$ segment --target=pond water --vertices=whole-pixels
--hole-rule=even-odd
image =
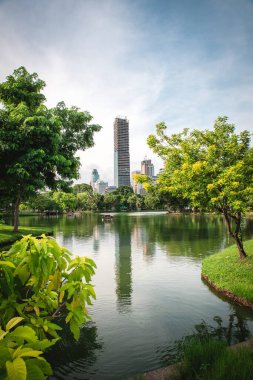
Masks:
[[[245,308],[237,306],[215,295],[201,280],[201,259],[231,244],[222,217],[210,215],[168,215],[161,213],[123,213],[115,215],[112,223],[103,223],[101,215],[88,213],[78,217],[22,217],[21,225],[41,225],[51,226],[57,241],[69,249],[75,255],[88,256],[95,260],[97,267],[93,282],[98,297],[89,311],[93,321],[82,328],[80,341],[75,342],[66,330],[62,342],[47,356],[54,367],[54,374],[50,379],[125,379],[131,375],[158,368],[173,362],[173,349],[175,342],[185,336],[193,333],[195,325],[199,331],[201,322],[213,327],[213,331],[225,336],[230,343],[247,339],[253,330],[253,313]],[[249,238],[253,236],[253,220],[246,220],[244,224],[244,237]]]

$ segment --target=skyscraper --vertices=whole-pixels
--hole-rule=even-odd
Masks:
[[[97,169],[93,169],[91,176],[90,186],[91,185],[94,191],[95,185],[95,184],[99,179],[99,175]]]
[[[114,123],[114,183],[116,187],[123,186],[130,186],[130,166],[129,143],[129,122],[126,117],[116,117]]]
[[[154,175],[154,166],[151,161],[152,160],[148,159],[145,157],[143,161],[141,163],[141,174],[147,175],[148,177],[152,178]]]

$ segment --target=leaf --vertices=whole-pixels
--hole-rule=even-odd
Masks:
[[[27,341],[28,342],[33,342],[37,341],[38,338],[37,337],[34,330],[31,327],[27,326],[18,326],[14,331],[10,333],[10,336],[14,337],[18,337],[23,339]]]
[[[22,317],[15,317],[10,320],[9,321],[6,326],[6,330],[8,331],[18,324],[19,323],[25,318]]]
[[[45,377],[42,370],[36,365],[36,361],[34,360],[27,360],[26,365],[27,363],[27,380],[44,380],[45,378]]]
[[[19,278],[23,286],[29,278],[30,274],[29,268],[27,264],[20,266],[17,267],[15,272],[14,275],[17,275]]]
[[[12,268],[16,268],[14,264],[12,262],[8,261],[0,261],[0,267],[2,265],[3,266],[7,266]]]
[[[13,362],[9,361],[6,362],[6,366],[8,378],[10,380],[26,380],[27,374],[26,364],[22,358],[16,358]]]
[[[39,341],[39,340],[33,343],[29,343],[29,347],[33,348],[34,349],[44,350],[43,351],[47,348],[50,347],[56,343],[59,339],[60,338],[58,338],[50,340],[46,339],[44,339]]]
[[[76,341],[79,339],[80,335],[80,331],[79,324],[74,321],[74,319],[73,317],[70,321],[70,329],[73,334],[74,337]]]
[[[21,353],[20,355],[19,353],[19,357],[24,357],[28,356],[29,357],[37,357],[41,355],[42,353],[43,355],[43,351],[31,350],[30,351],[22,352]]]
[[[36,365],[36,367],[40,369],[45,375],[52,375],[53,372],[51,366],[44,358],[40,357],[39,358],[33,359],[29,359],[26,361],[28,370],[28,374],[29,376],[30,370],[30,364],[34,365],[32,366]],[[27,380],[37,380],[37,378],[30,378],[28,377]]]
[[[4,336],[8,334],[8,330],[7,332],[1,329],[0,330],[0,339],[1,341],[4,337]]]

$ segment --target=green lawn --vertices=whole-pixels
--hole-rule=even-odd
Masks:
[[[202,274],[208,277],[208,279],[220,289],[229,291],[235,295],[243,298],[253,303],[253,240],[249,240],[244,243],[245,250],[248,256],[246,259],[240,259],[235,245],[227,248],[223,251],[213,255],[203,260],[202,267]]]
[[[38,236],[44,233],[47,234],[51,234],[52,232],[53,231],[48,228],[38,227],[29,227],[25,226],[25,227],[20,226],[19,231],[16,233],[13,232],[13,226],[6,225],[2,224],[0,224],[0,245],[5,245],[10,244],[14,242],[22,237],[22,235],[26,235],[31,234],[35,236]]]

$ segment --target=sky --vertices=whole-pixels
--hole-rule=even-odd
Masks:
[[[52,107],[62,100],[69,106],[76,106],[91,113],[94,122],[104,127],[95,136],[95,146],[83,152],[77,152],[81,160],[80,181],[89,183],[92,169],[96,167],[102,179],[113,185],[113,123],[116,116],[121,115],[129,119],[131,171],[140,169],[140,162],[146,156],[152,159],[156,173],[162,165],[162,161],[150,151],[146,143],[147,136],[155,131],[155,125],[164,120],[167,124],[169,134],[179,132],[186,127],[193,129],[211,129],[217,117],[227,115],[231,123],[235,123],[237,132],[246,129],[253,132],[253,0],[0,0],[0,83],[17,68],[24,65],[29,72],[36,72],[46,83],[45,93],[48,107]]]

